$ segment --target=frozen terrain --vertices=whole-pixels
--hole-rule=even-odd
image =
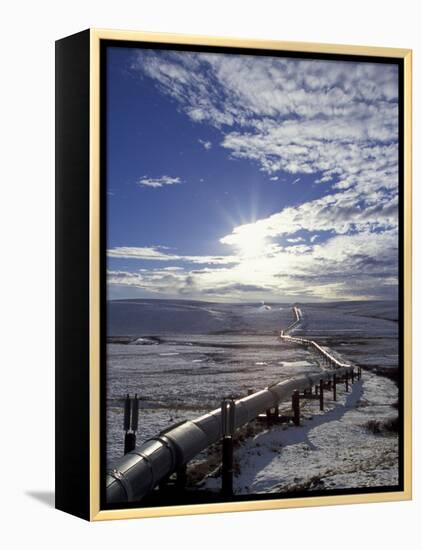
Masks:
[[[123,397],[128,393],[140,396],[138,444],[180,420],[192,418],[219,406],[222,396],[244,396],[249,389],[259,390],[274,382],[309,372],[318,372],[320,367],[313,353],[298,346],[283,344],[278,337],[280,330],[292,322],[290,304],[222,304],[186,301],[132,300],[110,302],[108,311],[107,380],[107,461],[109,467],[121,457],[123,448]],[[397,387],[392,380],[365,370],[362,381],[354,384],[352,393],[347,394],[339,388],[337,403],[327,400],[325,413],[319,413],[317,402],[302,402],[305,416],[302,427],[273,426],[269,429],[262,425],[254,427],[254,435],[245,439],[237,447],[235,455],[236,467],[235,490],[238,494],[387,485],[397,485],[398,467],[398,437],[394,430],[383,429],[383,421],[396,417]],[[291,333],[314,339],[353,363],[376,370],[389,369],[392,379],[397,368],[398,348],[397,308],[393,302],[344,302],[328,304],[302,304],[303,322]],[[218,468],[199,484],[209,489],[222,487]],[[207,461],[206,452],[197,462]]]
[[[317,304],[308,304],[303,308],[304,318],[300,328],[295,331],[294,335],[315,339],[322,345],[326,344],[340,353],[349,360],[366,368],[378,368],[381,372],[386,368],[397,369],[398,363],[398,307],[396,302],[339,302],[341,303]]]
[[[228,395],[245,396],[249,388],[257,390],[281,379],[307,372],[316,372],[320,369],[314,357],[305,350],[298,348],[282,348],[278,338],[279,328],[291,321],[291,310],[289,306],[211,304],[200,302],[135,300],[127,302],[111,302],[110,307],[110,335],[107,350],[107,457],[109,466],[123,454],[123,398],[128,393],[133,396],[136,392],[140,399],[139,431],[137,441],[141,443],[174,423],[197,416],[219,406],[222,398]],[[133,329],[128,326],[128,318],[133,320]]]
[[[234,494],[282,493],[307,490],[342,489],[360,487],[392,486],[398,484],[398,442],[397,433],[385,429],[376,434],[369,427],[374,420],[382,426],[397,415],[394,405],[397,400],[397,388],[392,381],[367,372],[362,380],[355,383],[349,394],[339,387],[336,402],[332,401],[330,393],[325,391],[325,410],[320,413],[317,401],[302,402],[302,423],[301,427],[277,425],[266,428],[253,437],[246,439],[235,452]],[[200,487],[218,490],[221,486],[220,474],[218,470],[201,483]]]

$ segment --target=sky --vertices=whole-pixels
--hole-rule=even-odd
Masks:
[[[107,51],[107,168],[107,298],[172,298],[232,302],[311,301],[397,299],[398,279],[398,68],[395,64],[372,63],[265,56],[110,47]]]

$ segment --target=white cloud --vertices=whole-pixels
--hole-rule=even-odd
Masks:
[[[298,59],[265,56],[231,55],[178,52],[158,52],[144,50],[135,55],[132,70],[154,79],[161,91],[175,99],[180,109],[195,122],[209,124],[221,130],[223,147],[234,157],[255,161],[260,169],[272,176],[279,171],[295,174],[318,174],[316,181],[320,183],[335,181],[338,188],[358,187],[362,190],[397,187],[398,91],[398,66],[379,63],[348,62]]]
[[[212,147],[212,143],[209,141],[204,140],[200,139],[198,140],[201,145],[203,145],[203,146],[206,150],[210,150]]]
[[[134,272],[122,271],[109,271],[109,284],[143,289],[152,294],[159,293],[166,296],[186,295],[212,299],[241,299],[245,297],[258,300],[264,295],[274,300],[293,299],[297,298],[315,300],[390,298],[395,295],[397,282],[397,231],[393,229],[382,233],[365,232],[349,235],[337,235],[322,244],[314,245],[297,244],[284,248],[280,246],[254,258],[239,257],[237,263],[196,268],[179,267],[142,269]]]
[[[114,247],[107,250],[107,256],[111,258],[124,259],[170,262],[181,261],[199,264],[222,265],[236,263],[239,259],[236,257],[231,255],[223,256],[206,256],[180,255],[169,252],[167,247],[160,246],[158,247]],[[173,267],[172,270],[177,269]]]
[[[235,227],[231,233],[222,237],[221,242],[229,246],[234,253],[229,256],[186,256],[175,254],[163,247],[147,248],[118,247],[110,250],[108,255],[115,258],[183,262],[185,267],[149,268],[133,273],[113,274],[108,281],[112,284],[131,286],[149,292],[171,296],[180,295],[202,298],[231,300],[246,298],[259,300],[263,295],[272,299],[301,299],[318,300],[388,298],[395,297],[397,286],[398,252],[397,197],[379,192],[365,197],[366,202],[361,204],[362,197],[353,189],[347,189],[297,206],[286,208],[278,213],[250,224]],[[299,230],[310,232],[309,238],[294,235]],[[198,269],[188,264],[203,265]]]
[[[158,188],[169,185],[180,184],[181,182],[180,177],[174,177],[163,175],[164,176],[154,178],[146,176],[139,179],[138,184],[139,186],[144,187]]]
[[[170,261],[179,259],[179,256],[172,254],[166,253],[167,247],[115,247],[107,250],[107,256],[114,258],[130,259],[147,260]]]
[[[304,238],[302,237],[297,237],[295,238],[287,238],[286,241],[290,243],[294,243],[303,242],[304,240]]]
[[[108,252],[111,257],[203,264],[201,269],[182,268],[172,271],[151,269],[133,274],[113,275],[115,281],[124,280],[155,292],[175,293],[227,298],[245,295],[258,298],[261,292],[279,298],[303,296],[313,299],[369,298],[391,296],[397,286],[398,206],[398,73],[396,66],[379,63],[363,63],[280,58],[267,56],[229,55],[141,50],[134,58],[132,69],[141,76],[153,79],[161,92],[174,100],[178,109],[196,123],[212,126],[221,133],[221,145],[231,158],[251,161],[273,181],[297,183],[306,175],[313,176],[323,197],[291,206],[253,223],[234,227],[232,232],[221,237],[220,242],[229,247],[230,256],[184,256],[159,248],[115,248]],[[161,179],[145,178],[157,188]],[[306,239],[296,235],[298,231],[310,232]],[[206,150],[211,142],[199,140]],[[278,177],[284,173],[292,174],[294,178]]]
[[[251,224],[240,225],[234,228],[232,233],[220,238],[221,243],[235,246],[244,241],[245,236],[258,233],[264,238],[274,238],[295,233],[300,230],[306,230],[312,232],[326,231],[338,234],[345,234],[350,231],[378,231],[397,227],[397,198],[396,194],[376,193],[365,196],[358,194],[353,188],[325,196],[319,199],[304,203],[299,206],[285,208],[280,212],[259,220]]]

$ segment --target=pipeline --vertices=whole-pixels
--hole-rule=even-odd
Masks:
[[[299,325],[302,320],[302,311],[298,307],[294,306],[292,309],[296,318],[294,322],[290,324],[287,328],[281,331],[280,338],[285,341],[302,345],[308,348],[315,352],[325,360],[331,368],[350,368],[351,364],[344,363],[339,360],[330,353],[324,348],[323,348],[313,340],[311,340],[299,337],[291,337],[288,333]]]
[[[221,409],[216,409],[191,421],[185,421],[162,432],[122,458],[113,470],[107,474],[106,483],[106,498],[108,503],[138,502],[157,486],[160,482],[185,465],[200,452],[221,439],[222,435]],[[326,371],[321,373],[289,379],[275,384],[253,394],[235,401],[234,427],[237,429],[256,418],[260,413],[277,406],[281,401],[291,397],[294,390],[302,391],[310,388],[321,380],[329,380],[332,376],[332,371]],[[348,366],[335,371],[341,376],[354,367]]]
[[[281,336],[286,335],[297,326],[301,323],[302,319],[302,313],[301,309],[294,305],[292,309],[295,316],[295,320],[285,329],[281,331]]]

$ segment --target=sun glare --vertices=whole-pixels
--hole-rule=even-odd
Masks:
[[[236,235],[236,241],[235,245],[238,249],[241,256],[249,259],[252,258],[256,258],[264,255],[265,249],[267,244],[266,239],[264,235],[258,231],[256,227],[252,226],[246,230],[244,230]]]

